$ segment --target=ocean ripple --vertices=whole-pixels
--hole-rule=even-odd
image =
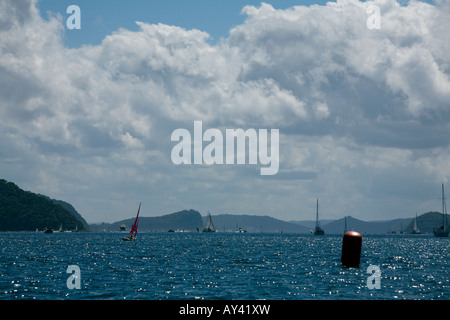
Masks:
[[[153,233],[141,234],[136,242],[122,242],[120,233],[56,233],[49,235],[41,233],[1,233],[0,238],[1,247],[0,266],[0,299],[175,299],[391,299],[449,299],[450,279],[448,267],[449,257],[449,239],[428,236],[388,235],[384,236],[372,235],[363,236],[363,245],[360,268],[342,268],[340,261],[342,235],[326,235],[322,237],[295,234],[169,233]],[[369,275],[366,271],[369,265],[379,266],[381,273],[381,288],[370,290],[367,285]],[[71,274],[66,271],[69,265],[79,265],[81,289],[69,289],[66,282]]]

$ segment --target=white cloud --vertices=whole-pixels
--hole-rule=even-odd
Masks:
[[[218,208],[224,212],[269,214],[283,218],[303,218],[297,213],[307,209],[307,202],[319,195],[328,198],[329,214],[337,217],[354,212],[369,217],[386,217],[402,206],[357,212],[385,192],[381,188],[397,177],[401,188],[427,178],[426,187],[446,181],[450,175],[449,167],[450,67],[450,9],[445,1],[434,6],[413,0],[406,6],[400,6],[393,0],[367,2],[349,0],[307,7],[300,6],[278,11],[268,4],[243,7],[246,21],[230,30],[230,36],[216,44],[209,43],[207,32],[138,21],[139,31],[120,29],[105,38],[100,45],[70,49],[63,47],[61,39],[65,23],[61,16],[45,21],[39,15],[35,1],[3,1],[0,5],[0,156],[2,176],[33,190],[70,201],[91,221],[122,219],[126,205],[118,203],[128,198],[145,198],[152,203],[152,214],[167,213],[185,206],[201,209]],[[280,128],[280,174],[268,182],[257,176],[253,167],[218,166],[176,167],[170,162],[171,132],[180,127],[191,128],[194,120],[202,120],[206,126],[221,128]],[[368,30],[366,8],[371,2],[381,7],[382,23],[380,30]],[[415,171],[408,181],[408,171]],[[410,214],[405,208],[401,216]]]

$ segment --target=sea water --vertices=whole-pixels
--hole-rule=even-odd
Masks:
[[[323,299],[344,300],[397,299],[449,300],[450,296],[449,238],[437,238],[426,235],[363,235],[360,268],[342,268],[340,259],[342,244],[342,235],[327,235],[321,236],[294,234],[234,233],[141,233],[136,241],[126,242],[121,240],[124,234],[116,233],[31,233],[0,233],[0,299],[34,299],[38,300],[81,299],[105,300],[142,299],[148,300],[197,299],[214,300],[219,299],[248,300],[265,299],[270,300]],[[68,266],[78,266],[77,279],[79,286],[71,285],[75,280],[73,270]],[[374,266],[379,269],[379,274],[369,272]]]

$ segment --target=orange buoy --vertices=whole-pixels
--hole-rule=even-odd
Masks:
[[[344,234],[343,239],[342,249],[341,262],[343,267],[349,267],[347,268],[355,267],[355,268],[359,267],[362,243],[362,236],[357,232],[353,231],[349,231]]]

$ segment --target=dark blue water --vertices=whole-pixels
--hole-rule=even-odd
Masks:
[[[309,235],[286,234],[178,233],[155,233],[141,234],[136,242],[122,242],[120,233],[0,233],[0,299],[183,299],[347,299],[425,299],[450,299],[449,238],[438,238],[422,235],[415,236],[397,235],[386,236],[372,235],[363,236],[363,245],[360,268],[352,269],[341,268],[340,262],[342,235],[327,235],[320,237]],[[77,265],[80,270],[80,289],[69,289],[66,283],[71,274],[66,272],[69,265]],[[367,280],[372,275],[366,272],[369,265],[379,266],[381,274],[379,278],[380,289],[368,289]]]

